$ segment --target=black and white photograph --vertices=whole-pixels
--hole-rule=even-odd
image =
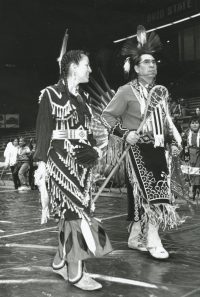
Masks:
[[[200,0],[0,0],[0,167],[0,297],[200,297]]]

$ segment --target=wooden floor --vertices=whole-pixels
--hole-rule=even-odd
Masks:
[[[37,191],[31,191],[27,193],[19,193],[10,188],[4,186],[0,188],[0,297],[85,297],[91,296],[112,297],[116,296],[121,297],[189,297],[200,297],[200,211],[195,204],[193,217],[187,206],[180,203],[179,211],[180,215],[188,215],[187,221],[178,230],[170,230],[161,235],[164,245],[170,254],[170,258],[163,261],[153,259],[148,253],[131,250],[127,247],[127,237],[128,239],[126,216],[126,199],[119,195],[102,196],[98,201],[96,209],[96,217],[101,218],[104,226],[113,243],[113,252],[103,258],[91,259],[86,262],[88,272],[96,279],[103,284],[103,289],[97,292],[84,292],[74,287],[52,272],[51,265],[57,245],[57,227],[52,218],[46,225],[40,225],[40,208],[39,195]]]

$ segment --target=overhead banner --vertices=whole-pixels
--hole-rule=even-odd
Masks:
[[[164,21],[166,23],[175,21],[180,19],[200,12],[200,1],[198,0],[176,0],[172,2],[172,1],[168,4],[163,5],[163,3],[159,2],[161,3],[161,7],[159,7],[155,10],[150,12],[146,15],[145,25],[146,25],[148,29],[149,27],[161,25]]]

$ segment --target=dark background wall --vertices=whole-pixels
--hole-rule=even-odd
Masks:
[[[197,8],[196,0],[88,0],[0,0],[0,34],[1,38],[0,55],[0,113],[20,113],[21,126],[32,126],[35,122],[37,111],[39,93],[45,86],[57,82],[59,73],[57,61],[65,29],[68,28],[69,34],[68,49],[82,48],[90,52],[91,65],[93,69],[93,76],[98,80],[98,68],[100,67],[111,87],[115,89],[124,82],[120,52],[122,43],[112,43],[115,40],[135,33],[137,24],[141,23],[145,25],[147,29],[169,20],[169,18],[156,13],[164,7],[174,7],[174,16],[179,18],[191,13],[190,9],[179,9],[173,5],[177,3],[182,6],[191,4]],[[170,86],[182,76],[184,71],[188,71],[187,65],[180,64],[178,58],[178,31],[184,25],[180,24],[175,28],[166,28],[158,32],[164,45],[164,50],[160,58],[158,80]],[[170,37],[170,44],[166,42]]]

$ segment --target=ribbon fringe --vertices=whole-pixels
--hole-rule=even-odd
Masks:
[[[178,208],[177,205],[172,205],[164,203],[163,204],[151,205],[147,204],[143,204],[144,211],[144,215],[143,220],[145,223],[149,222],[155,225],[159,225],[164,230],[167,228],[171,229],[176,227],[180,225],[184,222],[185,222],[186,217],[182,217],[181,219],[176,210]]]
[[[50,175],[51,176],[53,176],[58,183],[65,189],[68,191],[69,191],[75,196],[82,202],[84,202],[84,197],[83,195],[75,184],[59,169],[50,157],[47,163],[47,168]]]
[[[62,219],[63,219],[66,211],[66,209],[61,210],[61,208],[65,206],[66,203],[67,207],[67,208],[74,212],[78,214],[79,218],[84,219],[86,219],[89,223],[90,219],[86,213],[83,208],[79,207],[68,197],[66,195],[57,185],[54,181],[51,181],[51,185],[50,190],[51,201],[50,202],[52,207],[52,211],[56,211],[54,212]],[[59,200],[61,203],[59,208],[55,203],[55,198]]]

